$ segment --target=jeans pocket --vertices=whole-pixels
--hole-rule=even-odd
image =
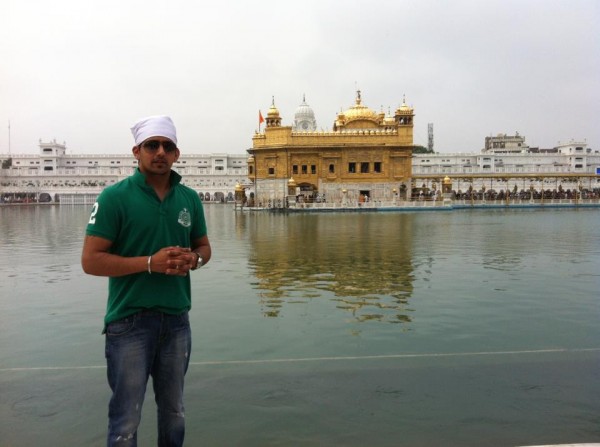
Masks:
[[[178,315],[173,319],[172,330],[176,331],[183,330],[189,330],[190,327],[189,316],[188,312],[185,312],[179,315]]]
[[[106,336],[116,336],[123,335],[130,331],[134,326],[134,317],[127,317],[122,319],[109,323],[106,328]]]
[[[188,326],[190,325],[189,318],[189,313],[187,312],[183,312],[185,313],[180,314],[180,321],[183,326]]]

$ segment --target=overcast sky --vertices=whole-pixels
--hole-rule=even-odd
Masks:
[[[258,127],[258,111],[267,112],[273,96],[284,125],[290,125],[303,95],[315,112],[318,128],[330,129],[337,113],[353,105],[357,88],[361,90],[363,103],[376,111],[394,109],[405,99],[415,110],[414,144],[427,145],[427,124],[433,122],[436,152],[480,152],[485,136],[518,131],[530,146],[549,148],[572,139],[585,140],[591,148],[600,150],[600,0],[465,0],[461,1],[403,0],[204,1],[192,0],[0,0],[0,153],[11,153],[38,153],[38,140],[66,142],[69,153],[121,153],[130,151],[133,141],[129,128],[139,117],[168,113],[177,126],[180,149],[193,153],[244,153],[252,144],[252,135]]]

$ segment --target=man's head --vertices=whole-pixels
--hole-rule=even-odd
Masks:
[[[165,174],[169,173],[172,165],[179,157],[180,152],[177,146],[176,130],[172,120],[167,116],[161,115],[144,118],[138,121],[131,129],[135,141],[135,145],[132,150],[134,155],[138,161],[140,170],[146,174]]]
[[[155,137],[158,136],[167,138],[177,145],[176,129],[173,122],[170,117],[163,115],[156,116],[151,116],[140,120],[130,129],[134,137],[136,146],[138,146],[143,142],[151,137]]]

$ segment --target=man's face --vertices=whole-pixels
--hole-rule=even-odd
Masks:
[[[134,146],[132,150],[135,157],[139,163],[139,168],[142,173],[147,174],[160,175],[169,174],[171,169],[172,164],[178,160],[180,152],[176,145],[169,138],[157,136],[148,138],[138,146]]]

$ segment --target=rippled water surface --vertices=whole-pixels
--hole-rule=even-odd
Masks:
[[[401,213],[337,213],[307,214],[237,213],[229,206],[207,205],[206,209],[213,254],[211,263],[192,275],[193,299],[192,311],[193,351],[186,387],[187,445],[238,446],[286,445],[483,446],[600,442],[600,251],[599,210],[478,210]],[[101,446],[104,442],[108,396],[103,355],[102,320],[106,299],[107,279],[83,275],[78,261],[89,210],[82,206],[21,206],[0,208],[0,446],[69,445]],[[155,445],[154,403],[149,391],[139,435],[141,445]]]

